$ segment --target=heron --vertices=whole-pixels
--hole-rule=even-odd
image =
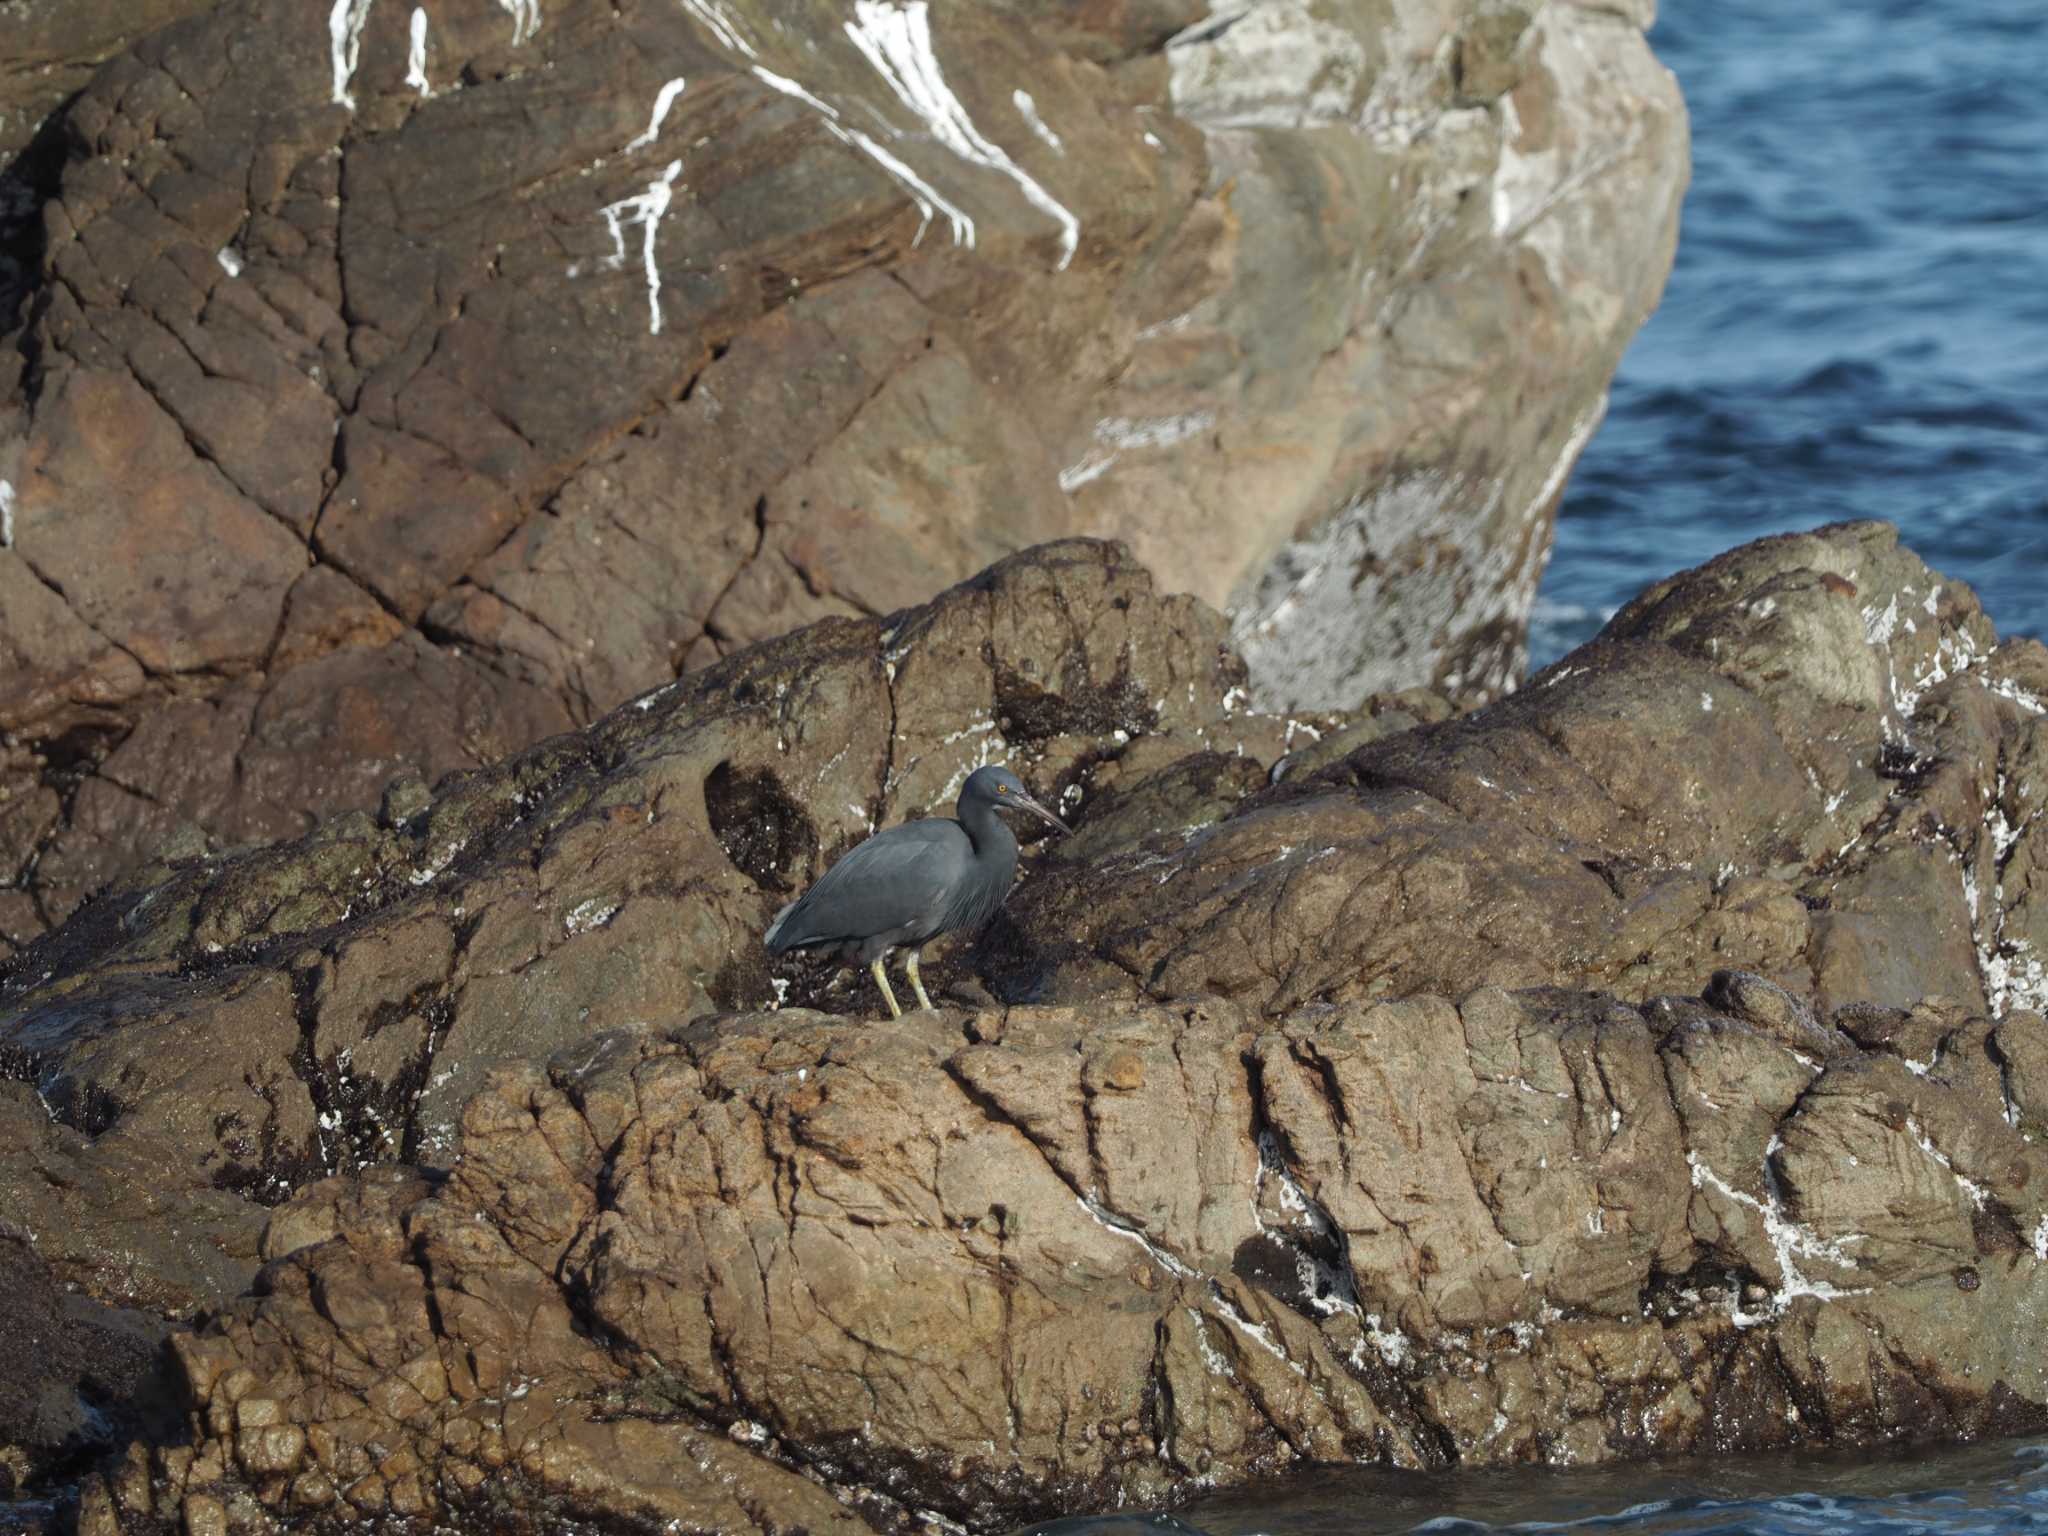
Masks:
[[[763,937],[768,952],[776,956],[801,948],[837,949],[844,960],[866,964],[894,1018],[903,1016],[884,966],[889,953],[906,948],[905,972],[924,1011],[933,1011],[919,972],[920,948],[944,932],[978,929],[1001,905],[1013,884],[1018,857],[1018,839],[997,812],[1015,810],[1034,815],[1066,834],[1071,829],[1029,793],[1017,775],[1004,766],[985,766],[968,776],[957,799],[956,818],[927,818],[908,822],[870,836],[833,864],[800,898],[780,909]]]

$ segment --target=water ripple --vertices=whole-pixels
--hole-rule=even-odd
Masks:
[[[1746,539],[1849,517],[1890,518],[1937,570],[1976,586],[2002,633],[2048,633],[2048,130],[2048,32],[2037,0],[1810,0],[1727,0],[1712,6],[1666,5],[1652,42],[1683,85],[1693,120],[1695,169],[1674,273],[1663,304],[1623,361],[1609,415],[1571,482],[1530,640],[1536,666],[1590,637],[1613,609],[1652,581]]]

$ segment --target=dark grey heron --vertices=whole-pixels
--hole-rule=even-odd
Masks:
[[[914,820],[875,834],[841,857],[809,890],[778,913],[764,935],[764,945],[773,956],[802,948],[837,948],[844,959],[867,965],[894,1017],[902,1016],[885,969],[886,956],[895,949],[908,949],[905,970],[923,1010],[933,1009],[919,974],[920,947],[944,932],[978,928],[1001,906],[1013,883],[1018,857],[1018,840],[996,812],[1014,809],[1035,815],[1065,833],[1070,829],[1030,795],[1018,777],[1005,766],[980,767],[965,780],[956,805],[957,817]]]

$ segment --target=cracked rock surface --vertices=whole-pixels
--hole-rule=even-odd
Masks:
[[[1511,683],[1559,489],[1600,414],[1609,375],[1667,273],[1687,161],[1683,106],[1631,13],[1572,0],[1352,0],[1209,15],[1199,0],[1088,8],[854,0],[804,12],[764,0],[428,0],[242,0],[123,8],[24,0],[0,9],[0,130],[42,113],[111,50],[0,191],[0,246],[27,271],[20,325],[0,346],[0,954],[165,851],[261,844],[373,804],[394,775],[475,769],[798,623],[893,612],[1017,549],[1070,534],[1123,538],[1171,589],[1225,608],[1264,704],[1348,708],[1376,691],[1423,685],[1470,704]]]
[[[887,1529],[924,1510],[985,1530],[1064,1511],[1156,1502],[1314,1459],[1428,1466],[1986,1433],[2040,1424],[2048,1380],[2024,1318],[2045,1299],[2048,1269],[2026,1236],[2048,1218],[2048,1167],[1989,1097],[1850,1047],[1814,1063],[1747,1018],[1698,1005],[1629,1007],[1597,994],[1480,989],[1464,999],[1330,1006],[1263,1021],[1228,1003],[926,1015],[875,1025],[796,1010],[603,1032],[541,1064],[501,1070],[464,1110],[462,1163],[434,1187],[346,1215],[337,1235],[277,1255],[251,1297],[174,1346],[197,1410],[194,1445],[135,1453],[90,1502],[110,1529],[214,1500],[243,1520],[449,1509],[494,1477],[659,1529]]]
[[[0,989],[0,1214],[61,1280],[171,1316],[208,1315],[172,1340],[189,1432],[148,1435],[87,1483],[82,1520],[94,1531],[544,1514],[696,1529],[900,1529],[930,1510],[981,1531],[1091,1507],[1163,1501],[1319,1459],[1439,1466],[1990,1434],[2048,1424],[2048,1381],[2029,1320],[2048,1297],[2048,1037],[2032,896],[2048,650],[1996,638],[1970,593],[1931,572],[1876,523],[1751,544],[1652,589],[1522,693],[1464,716],[1419,693],[1312,720],[1252,712],[1224,619],[1101,543],[1048,545],[888,620],[828,620],[643,696],[589,728],[265,851],[168,863],[25,951]],[[1004,759],[1077,824],[1071,841],[1034,845],[1005,914],[929,967],[943,1011],[874,1023],[865,983],[804,962],[770,975],[756,939],[771,911],[871,826],[945,804],[974,765]]]

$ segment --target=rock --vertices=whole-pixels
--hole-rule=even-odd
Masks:
[[[9,75],[0,89],[0,159],[12,160],[29,146],[37,127],[87,82],[94,68],[138,39],[181,17],[206,9],[212,0],[120,0],[29,0],[0,14],[0,56],[9,60]]]
[[[1199,1529],[1171,1515],[1153,1514],[1112,1514],[1108,1515],[1070,1517],[1039,1523],[1019,1532],[1014,1536],[1205,1536]]]
[[[209,1320],[173,1342],[193,1421],[84,1497],[114,1522],[350,1508],[462,1518],[488,1482],[519,1509],[594,1518],[852,1528],[931,1510],[979,1531],[1245,1481],[1306,1461],[1503,1464],[2016,1431],[2048,1423],[2048,1379],[2024,1323],[2048,1286],[2048,1175],[2035,1145],[2047,1072],[2027,872],[2036,856],[2034,648],[1997,643],[1971,596],[1930,573],[1880,524],[1850,524],[1746,547],[1658,586],[1523,692],[1465,716],[1413,695],[1311,722],[1253,711],[1220,614],[1156,587],[1120,547],[1076,540],[1029,551],[890,619],[831,619],[725,660],[505,761],[266,849],[164,865],[147,888],[112,891],[20,955],[0,989],[0,1058],[21,1132],[0,1200],[43,1200],[21,1225],[123,1243],[125,1293]],[[1078,825],[1074,839],[1036,848],[1004,914],[928,969],[946,1011],[878,1022],[828,963],[768,969],[757,936],[776,906],[875,826],[947,806],[970,768],[1002,759]],[[86,1243],[38,1239],[58,1274],[116,1295]],[[1276,763],[1326,741],[1349,749],[1273,780]],[[195,1212],[168,1244],[151,1199]]]
[[[0,1376],[0,1508],[12,1498],[55,1491],[80,1468],[139,1434],[171,1435],[180,1429],[162,1344],[168,1330],[160,1319],[144,1311],[110,1307],[64,1290],[27,1241],[0,1236],[0,1281],[8,1301],[0,1316],[0,1343],[10,1364]]]
[[[1238,996],[1262,1012],[1423,990],[1455,995],[1475,984],[1600,986],[1632,1001],[1697,990],[1715,971],[1751,971],[1759,980],[1727,982],[1727,1005],[1768,1029],[1806,1031],[1792,997],[1908,1008],[1936,994],[1977,1015],[2039,1005],[2038,944],[2024,878],[2033,856],[2021,796],[2048,780],[2015,780],[2011,766],[2043,730],[2035,697],[2003,683],[1994,638],[1971,594],[1929,573],[1882,524],[1855,524],[1746,547],[1663,585],[1621,612],[1600,637],[1492,708],[1366,741],[1344,758],[1248,798],[1222,819],[1186,820],[1161,789],[1155,809],[1120,808],[1128,822],[1156,829],[1127,854],[1057,869],[1019,894],[984,963],[1004,998]],[[1835,1047],[1822,1029],[1803,1048],[1823,1056]]]
[[[1003,6],[875,7],[803,19],[757,0],[700,7],[442,0],[422,10],[368,1],[331,13],[278,0],[160,1],[138,15],[34,3],[0,17],[0,57],[48,61],[50,74],[0,86],[0,138],[77,91],[36,140],[34,232],[5,242],[35,264],[20,332],[0,345],[0,475],[11,509],[0,576],[10,622],[0,658],[0,790],[14,803],[48,791],[0,888],[0,944],[19,945],[194,826],[214,851],[291,834],[338,810],[374,810],[390,777],[481,766],[799,623],[898,611],[1018,548],[1074,534],[1123,538],[1164,583],[1227,610],[1261,702],[1301,713],[1421,684],[1469,705],[1511,684],[1557,494],[1600,413],[1609,376],[1668,270],[1687,158],[1682,104],[1633,21],[1579,4],[1277,5],[1221,26],[1190,0],[1094,8],[1020,26]]]
[[[1223,621],[1186,597],[1163,597],[1116,547],[1078,541],[1031,551],[892,621],[836,621],[769,644],[646,696],[583,735],[555,738],[493,770],[455,777],[433,797],[403,775],[388,788],[384,817],[338,816],[301,840],[229,859],[189,858],[154,869],[155,885],[109,893],[21,957],[0,990],[0,1073],[23,1082],[14,1179],[0,1181],[0,1216],[76,1236],[49,1251],[69,1278],[180,1313],[241,1288],[253,1272],[267,1214],[303,1184],[399,1158],[442,1166],[454,1154],[460,1109],[496,1061],[534,1059],[609,1028],[774,997],[758,935],[777,905],[876,825],[949,808],[968,770],[999,757],[1027,770],[1037,788],[1074,805],[1126,755],[1170,765],[1190,756],[1224,765],[1206,803],[1218,815],[1263,776],[1257,758],[1218,755],[1211,735],[1277,758],[1284,722],[1242,709],[1242,667],[1223,647]],[[106,1232],[126,1229],[135,1256],[117,1282],[98,1260]],[[183,1242],[162,1246],[159,1210],[175,1199],[194,1204]],[[831,966],[790,973],[798,1000],[835,993]],[[96,1170],[90,1179],[35,1175],[76,1156]],[[927,973],[941,984],[961,971],[942,959]]]
[[[1033,550],[888,621],[829,621],[750,650],[431,794],[397,779],[380,818],[344,814],[290,845],[166,864],[21,953],[0,990],[0,1057],[13,1116],[0,1207],[66,1281],[207,1322],[173,1342],[193,1420],[81,1495],[101,1522],[301,1520],[336,1506],[463,1519],[483,1496],[572,1517],[857,1529],[928,1509],[979,1530],[1261,1477],[1306,1459],[1434,1466],[1988,1434],[2048,1423],[2048,1383],[2024,1325],[2048,1281],[2048,1170],[2037,1166],[2044,1054],[2028,890],[2036,818],[2034,660],[1874,523],[1748,546],[1661,585],[1522,693],[1460,718],[1420,695],[1313,722],[1252,712],[1219,613],[1158,592],[1123,550],[1084,542]],[[971,767],[999,757],[1077,822],[1077,837],[1041,852],[998,922],[933,958],[934,992],[972,1007],[873,1023],[824,966],[770,973],[753,945],[771,910],[873,826],[946,805]],[[1282,757],[1343,747],[1271,782]]]
[[[1415,1467],[1856,1442],[2047,1423],[2048,1379],[2020,1318],[2042,1303],[2048,1268],[2020,1235],[2048,1218],[2041,1156],[1994,1112],[1878,1056],[1818,1069],[1736,1020],[1720,1026],[1803,1085],[1738,1146],[1692,1139],[1692,1052],[1640,1011],[1590,994],[1479,991],[1464,1000],[1342,1005],[1264,1021],[1231,1004],[1011,1008],[1001,1043],[969,1043],[944,1013],[873,1024],[792,1010],[629,1029],[495,1076],[464,1112],[464,1159],[440,1188],[344,1221],[338,1236],[274,1260],[261,1290],[179,1345],[199,1458],[248,1467],[252,1421],[265,1457],[303,1456],[332,1482],[404,1459],[431,1509],[476,1465],[516,1467],[529,1497],[622,1517],[738,1505],[789,1520],[936,1512],[978,1530],[1232,1483],[1314,1459]]]
[[[64,156],[60,110],[86,83],[99,65],[143,36],[179,18],[209,8],[212,0],[23,0],[0,11],[0,60],[6,61],[6,73],[0,76],[0,332],[11,328],[17,307],[32,285],[39,252],[38,206],[55,191]],[[11,375],[7,364],[0,361],[0,381]]]

